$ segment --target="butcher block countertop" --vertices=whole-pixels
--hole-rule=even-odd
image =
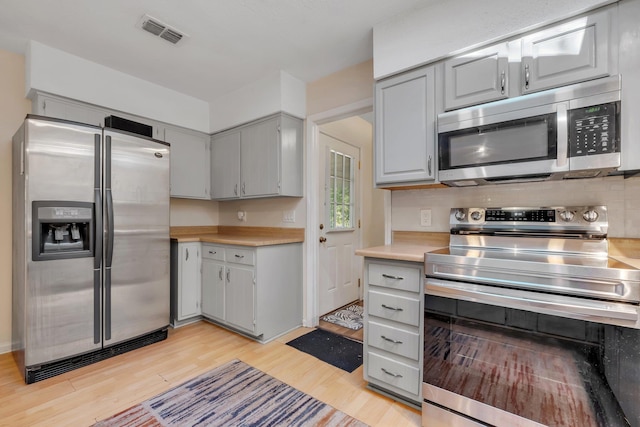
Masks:
[[[264,246],[297,243],[304,242],[304,228],[251,227],[225,226],[176,226],[170,228],[170,237],[180,243],[189,242],[197,242],[257,247]]]
[[[447,247],[449,243],[449,233],[421,232],[413,232],[395,231],[392,236],[393,244],[366,248],[356,250],[356,255],[374,258],[417,262],[424,263],[424,253]]]

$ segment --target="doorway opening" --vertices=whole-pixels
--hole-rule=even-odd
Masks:
[[[307,246],[307,257],[305,313],[305,326],[318,327],[358,340],[362,340],[362,329],[356,331],[323,321],[321,318],[353,304],[362,307],[364,283],[363,258],[354,254],[356,250],[365,247],[383,245],[385,241],[385,190],[374,189],[373,176],[373,100],[369,99],[354,104],[311,116],[307,118],[307,172],[308,216],[306,236]],[[349,148],[355,149],[355,153],[350,152]]]

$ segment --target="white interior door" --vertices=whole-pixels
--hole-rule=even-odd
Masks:
[[[320,174],[319,209],[320,226],[319,257],[319,314],[323,315],[359,298],[359,289],[358,284],[360,265],[354,253],[360,241],[359,216],[359,170],[360,154],[359,149],[324,133],[320,132],[319,141],[321,157],[319,166]]]

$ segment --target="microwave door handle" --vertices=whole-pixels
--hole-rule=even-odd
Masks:
[[[563,167],[567,165],[568,157],[568,132],[567,105],[563,103],[557,105],[557,146],[556,165],[559,167]]]

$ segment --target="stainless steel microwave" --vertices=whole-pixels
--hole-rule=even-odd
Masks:
[[[621,164],[620,126],[621,84],[619,75],[537,93],[440,114],[438,118],[438,151],[439,181],[452,186],[462,186],[603,176],[619,168]]]

